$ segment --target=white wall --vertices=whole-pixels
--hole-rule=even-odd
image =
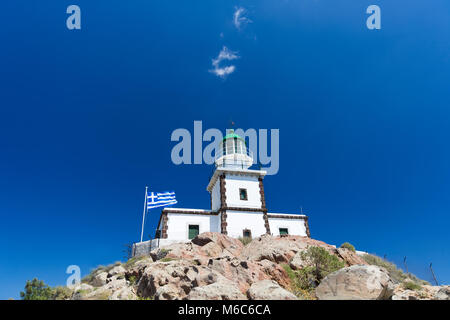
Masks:
[[[251,230],[252,237],[254,238],[262,235],[266,233],[266,230],[264,225],[263,212],[249,212],[231,211],[227,211],[227,230],[228,236],[235,238],[243,237],[243,230],[247,229]]]
[[[209,215],[210,221],[210,232],[216,232],[220,233],[221,231],[221,229],[220,224],[221,226],[220,219],[220,215],[211,215],[210,217]]]
[[[212,189],[211,195],[212,197],[212,206],[211,210],[213,211],[217,211],[220,207],[221,202],[220,195],[220,181],[218,178],[213,188]]]
[[[226,199],[228,207],[242,207],[261,208],[261,197],[259,187],[259,182],[257,177],[253,176],[240,176],[236,175],[226,174]],[[248,200],[240,200],[240,196],[239,191],[240,188],[244,188],[248,190],[247,191]]]
[[[218,217],[216,216],[204,215],[186,214],[168,213],[168,229],[167,233],[168,239],[173,240],[188,240],[188,228],[189,224],[199,225],[199,233],[207,232],[211,231],[211,217]]]
[[[288,230],[289,235],[292,235],[307,236],[306,231],[305,221],[302,219],[293,219],[273,218],[269,218],[269,223],[271,234],[274,236],[279,236],[279,228],[287,228]]]

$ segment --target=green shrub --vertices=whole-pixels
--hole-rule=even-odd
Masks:
[[[245,246],[251,242],[252,240],[252,238],[248,237],[239,237],[238,239],[241,241],[244,246]]]
[[[71,298],[73,293],[73,290],[65,286],[58,286],[54,288],[53,289],[53,295],[52,299],[55,300],[67,300]]]
[[[298,270],[294,270],[287,264],[282,265],[290,279],[292,292],[299,297],[305,299],[314,299],[314,290],[320,282],[324,278],[330,273],[340,269],[346,265],[335,256],[330,254],[324,248],[316,247],[309,247],[306,251],[301,253],[301,258],[305,261],[307,261],[309,265]]]
[[[420,290],[422,289],[421,285],[418,284],[412,281],[406,281],[402,284],[405,289],[412,290]]]
[[[132,275],[128,278],[128,282],[129,281],[131,285],[135,285],[136,284],[138,280],[136,276]]]
[[[175,260],[176,260],[176,259],[168,257],[165,257],[161,259],[158,261],[165,262],[169,262]]]
[[[145,256],[134,257],[130,259],[126,262],[123,265],[124,268],[127,269],[131,268],[134,264],[141,260],[143,260],[149,258],[149,256],[147,255],[143,255]]]
[[[62,286],[58,286],[53,288],[45,284],[44,281],[34,278],[32,281],[27,280],[25,287],[25,291],[20,293],[21,298],[24,300],[66,300],[70,298],[73,294],[73,290],[67,287]]]
[[[51,300],[53,297],[53,290],[41,280],[36,279],[35,277],[33,280],[27,280],[25,287],[25,291],[24,292],[20,292],[20,297],[24,300]]]
[[[341,244],[340,248],[343,248],[348,249],[354,252],[356,252],[355,247],[351,244],[348,242],[344,242],[346,243]]]
[[[328,251],[323,248],[319,247],[309,247],[307,251],[301,253],[301,256],[304,261],[308,261],[312,267],[308,267],[302,268],[307,270],[308,276],[312,276],[312,280],[317,286],[322,279],[326,277],[329,273],[333,272],[342,268],[345,266],[344,262],[340,260],[335,256],[328,253]]]
[[[314,287],[310,286],[305,286],[303,282],[299,279],[299,270],[294,270],[287,264],[282,264],[283,269],[285,270],[290,280],[290,288],[289,288],[291,292],[301,299],[309,300],[313,300],[314,298]]]

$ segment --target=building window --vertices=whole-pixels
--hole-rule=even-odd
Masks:
[[[195,238],[199,233],[199,225],[189,225],[188,236],[188,237],[190,240]]]
[[[247,189],[241,189],[243,188],[239,189],[240,199],[241,200],[248,200],[247,193]]]
[[[252,238],[251,234],[251,230],[247,229],[244,229],[243,232],[243,238],[246,238],[250,239]]]
[[[279,228],[279,234],[282,235],[286,235],[290,234],[288,232],[288,228]]]

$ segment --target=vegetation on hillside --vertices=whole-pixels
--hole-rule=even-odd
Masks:
[[[372,254],[366,254],[361,257],[370,265],[374,265],[385,268],[388,272],[391,278],[396,282],[401,283],[405,281],[413,283],[419,286],[429,284],[427,281],[419,279],[413,274],[404,272],[393,263],[386,260],[382,258]]]
[[[348,242],[344,242],[346,243],[341,244],[340,248],[345,248],[350,250],[354,252],[356,252],[355,247],[351,244]]]
[[[109,272],[113,267],[118,266],[122,264],[120,261],[118,261],[114,263],[106,266],[102,265],[100,265],[95,268],[87,275],[81,279],[81,282],[84,283],[91,283],[96,275],[102,272]]]
[[[53,288],[47,285],[44,281],[35,278],[32,280],[27,280],[25,287],[25,291],[22,291],[20,294],[21,299],[26,300],[64,300],[70,298],[73,292],[70,288],[59,286]]]
[[[291,281],[291,289],[294,294],[304,299],[312,299],[314,296],[314,290],[317,286],[327,275],[344,267],[345,266],[344,262],[339,260],[336,256],[332,255],[326,250],[320,247],[309,247],[306,251],[301,253],[302,260],[307,261],[307,265],[301,269],[297,270],[293,270],[287,263],[282,266],[287,273]]]
[[[248,237],[239,237],[238,239],[241,241],[244,246],[248,244],[252,241],[252,238]]]
[[[402,284],[405,289],[412,290],[421,290],[422,288],[423,287],[415,282],[411,281],[406,281]]]

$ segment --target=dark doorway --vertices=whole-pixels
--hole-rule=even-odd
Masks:
[[[189,225],[188,236],[188,237],[190,240],[195,238],[199,233],[199,225]]]

